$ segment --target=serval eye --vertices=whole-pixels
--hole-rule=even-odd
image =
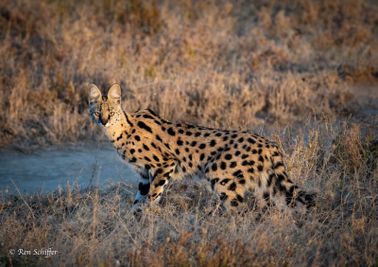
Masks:
[[[110,112],[110,116],[113,116],[115,113],[114,112]]]
[[[101,115],[100,114],[100,113],[96,111],[94,114],[97,116]]]

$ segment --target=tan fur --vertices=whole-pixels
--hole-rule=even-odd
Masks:
[[[288,206],[295,206],[298,202],[309,206],[313,205],[313,195],[299,190],[288,177],[281,153],[275,143],[255,134],[245,131],[234,131],[213,129],[181,123],[172,123],[161,118],[150,110],[144,110],[131,114],[124,112],[120,104],[121,92],[118,85],[113,85],[110,89],[107,97],[102,97],[100,92],[93,84],[90,94],[90,112],[93,119],[104,126],[107,135],[122,158],[133,166],[141,175],[141,180],[135,204],[142,202],[147,198],[153,201],[159,200],[165,186],[173,179],[179,179],[184,176],[199,174],[204,177],[210,182],[212,187],[219,195],[226,208],[238,207],[244,200],[246,192],[252,192],[261,206],[277,203],[279,199],[285,199]]]

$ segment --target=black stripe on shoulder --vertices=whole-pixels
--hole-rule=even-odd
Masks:
[[[128,124],[132,127],[133,127],[133,124],[129,119],[125,111],[124,114],[126,118]]]
[[[148,108],[149,109],[146,109],[148,112],[155,116],[158,116],[155,112]]]
[[[139,128],[143,129],[151,133],[152,133],[152,131],[151,127],[150,127],[143,122],[141,121],[140,121],[137,123],[138,127],[141,127]]]

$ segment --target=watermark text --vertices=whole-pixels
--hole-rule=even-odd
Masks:
[[[9,254],[12,256],[38,256],[48,258],[52,256],[54,256],[58,254],[58,251],[53,249],[54,248],[45,248],[35,249],[29,250],[31,249],[25,249],[20,248],[16,249],[11,249],[9,250]]]

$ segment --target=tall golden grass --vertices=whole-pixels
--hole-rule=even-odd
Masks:
[[[378,8],[372,1],[279,1],[237,1],[144,1],[138,0],[112,1],[108,0],[92,1],[50,1],[6,0],[0,2],[0,129],[1,146],[16,144],[22,146],[55,144],[99,137],[88,119],[86,84],[93,82],[105,88],[114,82],[119,82],[124,89],[124,108],[129,111],[150,107],[168,119],[189,121],[215,127],[236,128],[252,128],[267,122],[277,122],[283,125],[298,121],[305,121],[309,115],[323,118],[355,113],[357,109],[352,87],[357,83],[376,83],[378,75],[376,65],[378,61],[376,24]]]
[[[110,189],[85,189],[72,187],[46,195],[18,196],[0,195],[0,265],[161,266],[346,266],[375,266],[378,261],[378,159],[377,76],[378,48],[377,34],[378,8],[374,1],[252,1],[150,1],[132,0],[68,1],[46,0],[37,1],[17,0],[0,1],[0,146],[14,145],[21,148],[102,139],[99,130],[91,124],[88,114],[86,84],[94,82],[104,89],[114,82],[120,83],[123,89],[123,106],[128,112],[149,106],[166,119],[187,121],[213,127],[253,130],[271,137],[283,145],[291,178],[301,186],[317,192],[319,197],[315,208],[304,217],[292,215],[272,209],[260,216],[253,212],[237,215],[211,213],[219,201],[198,182],[184,181],[172,186],[165,196],[162,206],[147,206],[140,218],[133,216],[129,211],[135,189],[125,184],[114,186]],[[59,252],[50,258],[10,255],[10,249],[37,249],[50,247]]]
[[[301,186],[318,192],[317,206],[305,216],[282,212],[272,208],[260,215],[252,211],[239,215],[212,213],[218,203],[217,197],[207,191],[200,181],[186,180],[172,185],[165,195],[163,204],[159,206],[146,206],[141,217],[134,216],[130,210],[135,189],[126,184],[113,185],[110,189],[91,189],[81,190],[76,186],[68,186],[66,191],[58,191],[45,195],[2,197],[0,204],[0,261],[2,265],[73,266],[376,266],[378,254],[378,192],[377,145],[362,137],[360,128],[331,125],[311,127],[309,142],[304,142],[305,134],[300,134],[288,144],[289,167],[292,178]],[[9,255],[10,249],[32,250],[41,248],[57,250],[58,254],[49,257]],[[284,139],[288,139],[287,134],[283,134]]]

